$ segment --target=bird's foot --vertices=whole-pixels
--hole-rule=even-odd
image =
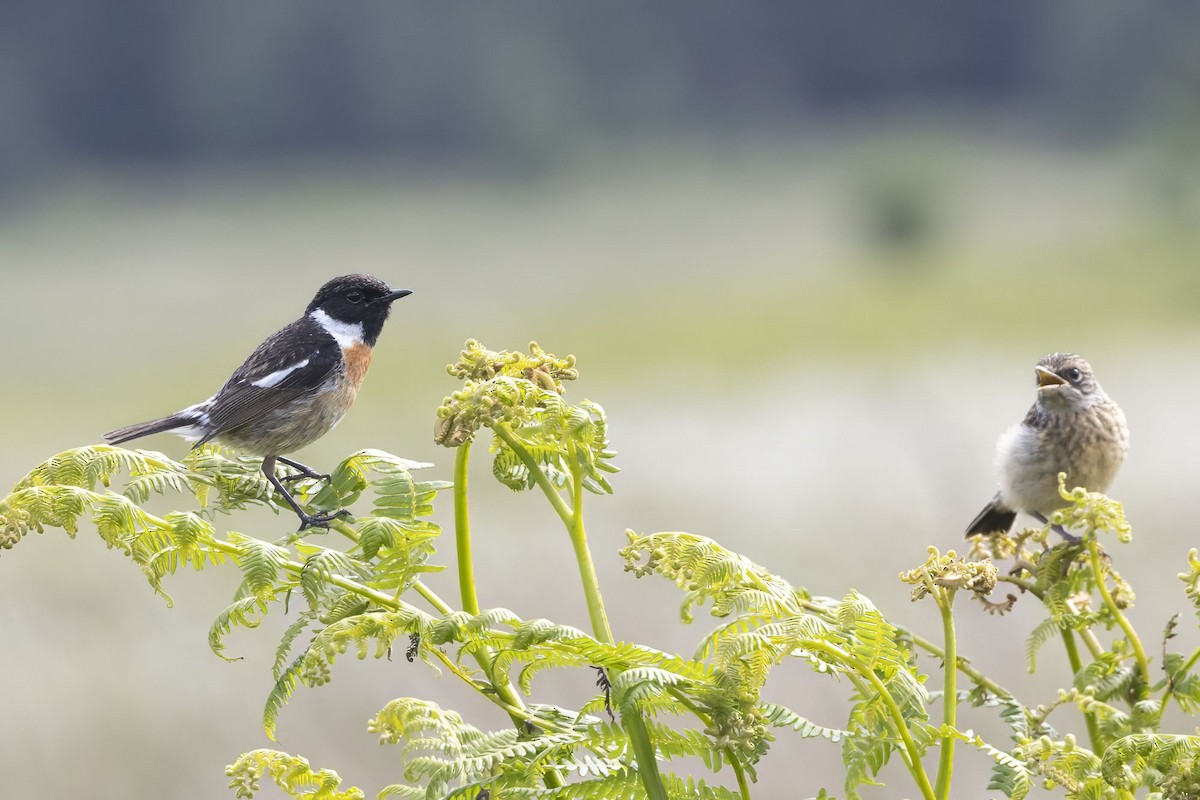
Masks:
[[[1055,524],[1051,526],[1053,531],[1063,538],[1065,542],[1073,544],[1078,544],[1082,542],[1082,538],[1067,531],[1060,525]]]
[[[327,473],[319,473],[306,469],[300,472],[282,477],[280,480],[285,483],[304,479],[312,479],[327,482],[331,481],[331,475]]]
[[[331,480],[331,475],[317,472],[303,463],[280,456],[276,460],[297,471],[296,474],[286,476],[281,479],[284,482],[294,481],[306,478],[325,481],[327,482]]]
[[[317,514],[311,514],[301,511],[297,512],[301,522],[298,532],[301,532],[309,528],[317,527],[328,528],[333,521],[341,517],[352,517],[352,513],[345,509],[331,512],[324,512]]]
[[[1082,538],[1070,533],[1062,525],[1050,523],[1049,519],[1044,514],[1038,513],[1033,513],[1032,516],[1043,524],[1048,526],[1057,534],[1062,537],[1065,542],[1073,544],[1077,544],[1082,542]]]

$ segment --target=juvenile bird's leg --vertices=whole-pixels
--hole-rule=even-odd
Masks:
[[[267,479],[299,517],[301,522],[299,532],[311,527],[329,527],[329,523],[340,516],[351,516],[350,512],[344,509],[312,515],[306,512],[288,491],[275,473],[276,462],[283,459],[277,456],[268,456],[263,459],[262,470]]]
[[[1078,543],[1082,541],[1081,537],[1071,534],[1064,529],[1061,525],[1053,524],[1051,526],[1055,533],[1059,534],[1065,541],[1072,543]],[[1040,513],[1035,512],[1031,515],[1044,524],[1050,524],[1047,517]]]
[[[319,473],[300,462],[281,456],[275,456],[277,461],[296,470],[296,474],[288,475],[282,478],[282,481],[287,482],[307,478],[321,480],[328,482],[331,478],[331,475],[327,473]]]

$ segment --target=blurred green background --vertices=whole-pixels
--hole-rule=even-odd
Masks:
[[[151,0],[8,2],[0,12],[0,339],[6,347],[0,479],[9,484],[51,454],[207,397],[261,338],[296,316],[327,277],[362,270],[416,292],[397,306],[358,404],[340,428],[300,455],[318,468],[367,445],[434,463],[433,476],[447,479],[453,454],[432,444],[433,410],[454,385],[443,369],[469,336],[497,349],[541,345],[577,355],[583,377],[570,391],[605,405],[620,458],[614,498],[591,498],[589,528],[616,635],[688,653],[710,623],[678,624],[675,589],[621,573],[623,529],[702,532],[821,595],[860,589],[896,619],[935,632],[933,607],[911,606],[895,574],[923,561],[926,545],[961,549],[961,530],[993,492],[992,444],[1032,401],[1032,364],[1054,349],[1084,354],[1130,418],[1133,450],[1112,494],[1126,502],[1136,541],[1109,550],[1142,595],[1131,616],[1150,636],[1187,603],[1174,579],[1191,544],[1200,434],[1200,233],[1200,6],[1184,3],[939,4],[934,2],[501,4],[280,1],[165,4]],[[225,797],[223,764],[268,743],[259,724],[278,619],[232,638],[233,666],[208,653],[206,629],[237,583],[231,569],[171,580],[175,608],[164,608],[132,566],[84,530],[74,543],[55,530],[0,555],[0,797]],[[301,689],[280,719],[281,746],[373,793],[402,776],[395,750],[374,746],[365,721],[395,695],[429,696],[490,728],[507,721],[417,665],[343,659],[329,688]],[[483,604],[586,626],[566,538],[543,501],[492,486],[479,450],[474,509]],[[1030,700],[1067,680],[1064,659],[1048,646],[1038,677],[1024,676],[1023,642],[1038,613],[1025,600],[1005,619],[962,608],[960,651]],[[841,796],[837,747],[784,734],[760,769],[761,797],[810,797],[824,784]],[[766,694],[830,726],[844,722],[840,688],[785,667]],[[591,693],[591,672],[539,683],[537,700],[573,704]],[[220,521],[266,539],[291,531],[295,520],[268,515]],[[963,796],[982,796],[989,764],[967,752],[955,780]],[[162,436],[144,444],[180,456],[185,444]],[[905,777],[892,781],[872,797],[906,797]],[[1000,728],[978,715],[968,723],[1004,741]],[[432,582],[453,598],[451,575]]]

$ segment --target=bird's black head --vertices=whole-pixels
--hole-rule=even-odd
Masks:
[[[334,278],[323,285],[306,309],[306,315],[321,312],[335,322],[349,326],[362,325],[362,340],[369,345],[374,345],[388,316],[392,301],[411,294],[411,290],[393,290],[381,280],[367,275],[356,274]]]

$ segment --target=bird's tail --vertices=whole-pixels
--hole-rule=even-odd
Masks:
[[[191,407],[165,417],[120,428],[104,434],[104,439],[110,444],[119,444],[127,441],[162,432],[171,432],[190,440],[197,440],[203,437],[204,433],[202,426],[206,414],[198,407]]]
[[[1005,507],[1000,501],[998,494],[977,516],[968,527],[965,534],[967,539],[973,536],[1001,532],[1007,533],[1013,526],[1017,513]]]

